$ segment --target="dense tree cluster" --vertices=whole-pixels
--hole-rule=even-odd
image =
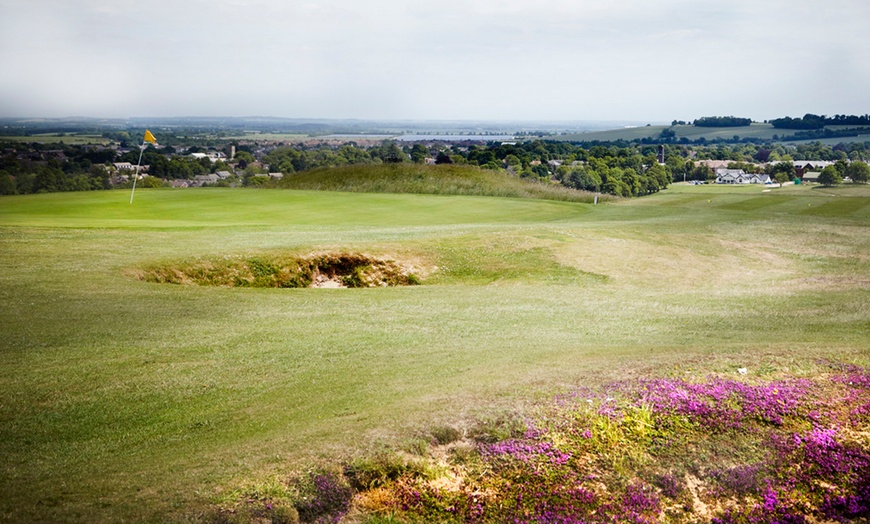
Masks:
[[[44,192],[81,191],[110,189],[109,176],[103,164],[114,160],[114,152],[102,150],[77,147],[68,147],[60,150],[37,144],[23,148],[27,151],[20,155],[7,152],[0,158],[0,194],[24,194]]]
[[[855,115],[837,115],[830,117],[823,115],[806,114],[802,117],[795,118],[789,117],[774,119],[769,121],[775,128],[799,130],[814,130],[821,129],[828,125],[849,126],[870,126],[870,115],[857,116]]]
[[[704,117],[697,119],[692,124],[697,127],[742,127],[751,125],[752,121],[750,118],[743,118],[731,116],[712,116],[708,117]]]

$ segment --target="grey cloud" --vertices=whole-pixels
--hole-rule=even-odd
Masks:
[[[95,0],[0,0],[0,115],[55,116],[90,113],[96,116],[269,114],[300,117],[622,119],[667,120],[729,111],[758,119],[805,112],[865,112],[863,97],[870,81],[870,65],[865,59],[870,42],[864,30],[870,7],[857,0],[810,1],[732,0],[719,2],[618,0],[609,2],[556,0],[447,0],[436,3],[372,0],[293,1],[279,0],[153,0],[146,2]]]

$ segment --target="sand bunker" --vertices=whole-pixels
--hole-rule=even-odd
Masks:
[[[226,258],[202,259],[174,264],[165,264],[145,269],[136,276],[148,282],[208,286],[235,287],[301,288],[364,288],[415,285],[420,283],[418,276],[421,272],[415,265],[385,257],[376,257],[358,253],[339,252],[335,253],[320,253],[303,256],[280,256],[268,255],[246,258]]]

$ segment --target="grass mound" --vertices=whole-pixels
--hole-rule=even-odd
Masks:
[[[283,288],[333,287],[356,288],[415,285],[420,283],[413,267],[391,259],[374,257],[362,254],[341,252],[314,254],[300,257],[286,256],[263,256],[244,258],[203,259],[177,264],[167,264],[150,267],[138,276],[142,279],[149,282],[188,285],[232,287]]]
[[[513,197],[591,203],[594,199],[594,193],[574,190],[553,184],[520,178],[507,174],[471,166],[458,165],[382,164],[378,165],[356,165],[316,169],[286,176],[277,183],[278,187],[291,189],[379,193],[405,193]],[[600,199],[613,199],[613,196],[601,195]]]
[[[870,370],[834,364],[826,375],[812,380],[792,378],[764,381],[749,381],[717,376],[698,382],[667,378],[619,383],[601,391],[581,390],[559,397],[529,417],[486,424],[470,432],[471,438],[441,445],[411,466],[403,454],[380,455],[378,460],[357,460],[342,470],[335,468],[318,494],[293,501],[297,488],[287,489],[288,499],[263,499],[260,504],[294,506],[301,511],[322,499],[318,507],[329,507],[328,518],[334,521],[353,510],[355,522],[603,523],[710,522],[720,524],[817,521],[866,522],[870,515]],[[306,482],[304,478],[290,482],[290,486]],[[360,476],[377,481],[359,483]]]

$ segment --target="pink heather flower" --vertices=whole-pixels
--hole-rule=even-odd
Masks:
[[[836,437],[838,432],[836,428],[825,429],[819,428],[815,428],[806,435],[807,441],[811,442],[823,448],[828,448],[836,446]]]

